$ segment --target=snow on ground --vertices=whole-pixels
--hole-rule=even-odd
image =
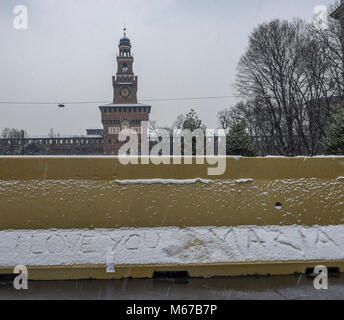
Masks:
[[[78,230],[16,230],[0,231],[0,267],[17,265],[38,266],[65,265],[79,265],[83,264],[94,265],[105,264],[109,265],[164,264],[226,263],[237,262],[265,261],[316,260],[344,260],[344,225],[320,227],[321,226],[306,227],[305,226],[270,226],[262,227],[254,226],[232,227],[149,228]]]
[[[234,181],[239,184],[240,183],[247,183],[255,181],[252,179],[238,179]]]

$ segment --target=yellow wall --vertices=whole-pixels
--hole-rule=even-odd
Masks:
[[[344,181],[337,177],[344,177],[344,158],[243,158],[239,160],[227,158],[227,172],[221,176],[207,176],[208,165],[121,165],[117,158],[0,158],[0,230],[13,229],[46,229],[53,228],[66,229],[89,228],[151,227],[174,226],[182,227],[191,226],[289,225],[298,224],[309,226],[344,224]],[[132,179],[190,179],[198,178],[214,180],[209,184],[202,183],[177,185],[145,184],[121,185],[113,180]],[[253,182],[237,183],[234,179],[253,179]],[[282,204],[282,210],[277,210],[274,205],[278,202]]]
[[[39,158],[35,157],[0,157],[0,180],[36,180],[57,179],[64,180],[68,179],[83,180],[100,180],[127,179],[148,179],[155,178],[178,179],[186,179],[195,177],[208,178],[207,172],[208,164],[200,165],[155,165],[151,164],[147,165],[130,165],[126,166],[122,165],[116,157],[43,157]],[[227,158],[227,169],[224,175],[220,176],[221,179],[234,179],[250,177],[250,178],[266,180],[281,179],[316,178],[325,179],[335,179],[339,176],[344,176],[344,157],[324,157],[320,158],[241,158],[237,160],[234,158]]]
[[[78,229],[135,227],[190,226],[295,225],[333,225],[344,224],[344,178],[344,158],[243,158],[239,159],[227,158],[227,172],[221,176],[207,176],[208,165],[121,165],[117,158],[86,158],[0,158],[0,230],[15,229]],[[191,276],[203,276],[257,274],[290,274],[296,272],[304,272],[305,268],[321,264],[343,268],[344,261],[299,261],[258,263],[239,263],[172,266],[153,265],[137,266],[118,266],[116,273],[106,273],[105,266],[69,266],[33,267],[29,269],[29,278],[40,280],[97,278],[101,279],[131,277],[152,277],[154,271],[188,271]],[[189,179],[200,178],[213,180],[208,184],[198,182],[194,184],[134,184],[126,185],[118,184],[115,180],[156,179]],[[0,273],[12,273],[12,268],[0,268]],[[239,184],[235,179],[253,179],[249,182]],[[277,210],[274,205],[278,202],[282,204],[282,210]]]

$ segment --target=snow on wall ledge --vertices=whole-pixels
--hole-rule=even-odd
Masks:
[[[179,185],[184,184],[195,184],[198,182],[205,184],[208,184],[212,182],[212,180],[209,180],[198,178],[194,179],[145,179],[125,180],[116,180],[114,181],[115,183],[124,185],[129,184],[175,184]]]
[[[15,230],[0,231],[0,267],[11,267],[20,264],[30,266],[83,265],[111,265],[166,264],[225,263],[242,262],[328,260],[344,260],[344,225],[322,227],[318,226],[309,227],[297,226],[275,226],[259,227],[255,226],[235,227],[226,227],[154,228],[135,228],[83,230]]]

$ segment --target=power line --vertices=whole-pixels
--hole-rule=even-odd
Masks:
[[[60,102],[33,102],[15,101],[0,101],[0,104],[4,104],[15,105],[13,104],[20,105],[58,105],[62,103]],[[110,101],[80,101],[76,102],[63,102],[63,104],[75,105],[76,104],[85,104],[110,103]]]
[[[16,101],[0,101],[0,104],[15,105],[56,105],[63,104],[67,105],[88,104],[100,104],[111,103],[111,101],[73,101],[67,102],[63,101],[57,102],[41,102],[43,101],[38,102]],[[165,98],[149,99],[145,99],[139,101],[146,102],[151,102],[174,101],[180,101],[203,100],[212,100],[221,99],[236,98],[240,98],[240,96],[231,95],[229,96],[222,96],[200,97],[196,97],[174,98]]]
[[[221,99],[234,98],[238,98],[241,96],[237,96],[231,95],[233,96],[221,96],[203,97],[183,98],[176,98],[156,99],[142,100],[140,101],[146,102],[163,101],[178,101],[195,100],[210,100]]]

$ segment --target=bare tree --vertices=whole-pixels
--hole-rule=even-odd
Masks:
[[[51,128],[48,135],[50,139],[51,138],[55,138],[56,136],[55,131],[54,133],[54,129]]]
[[[179,115],[174,122],[172,126],[173,129],[181,129],[183,128],[183,124],[185,120],[185,116],[183,115]]]
[[[268,111],[266,107],[265,101],[259,99],[254,101],[242,101],[238,103],[232,108],[228,108],[218,113],[218,117],[219,123],[223,121],[220,117],[225,115],[225,125],[228,125],[228,128],[232,127],[233,125],[242,121],[246,121],[245,122],[250,134],[256,145],[257,150],[259,151],[260,155],[268,155],[275,154],[276,147],[274,147],[274,144],[271,139],[273,133],[273,129],[271,125],[271,121],[268,121],[269,117]]]
[[[2,133],[2,137],[4,138],[11,139],[21,139],[22,137],[23,131],[24,133],[24,137],[28,136],[27,135],[27,132],[24,130],[17,129],[13,128],[12,129],[8,128],[5,128]]]
[[[230,108],[226,108],[218,112],[217,116],[218,120],[218,124],[219,124],[221,128],[226,130],[230,127],[232,120],[232,109]]]
[[[326,49],[324,52],[331,63],[331,67],[332,85],[336,87],[338,91],[337,94],[339,96],[344,96],[344,31],[344,24],[341,24],[337,19],[330,18],[328,22],[328,28],[324,30],[314,30],[315,33],[317,33],[318,41],[322,41],[322,47]],[[339,0],[337,3],[329,7],[329,12],[334,12],[336,8],[340,5]]]
[[[242,57],[239,63],[236,85],[238,92],[251,103],[253,112],[249,115],[254,118],[258,117],[254,122],[256,126],[255,130],[270,136],[276,150],[280,155],[317,154],[321,145],[320,141],[326,134],[326,125],[331,112],[332,100],[338,92],[337,86],[333,84],[332,73],[334,67],[328,55],[329,49],[312,27],[301,20],[285,21],[275,20],[269,23],[264,23],[254,30],[250,37],[248,50]]]
[[[10,129],[9,128],[5,128],[4,130],[3,128],[2,135],[3,138],[8,138],[9,136]]]

